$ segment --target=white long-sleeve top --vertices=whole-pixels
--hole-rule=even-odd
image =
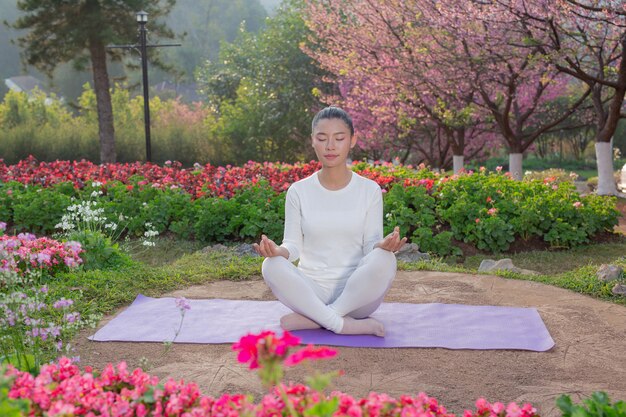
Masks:
[[[292,184],[286,194],[284,238],[281,246],[289,250],[289,261],[299,260],[298,267],[305,275],[315,280],[329,283],[344,280],[353,272],[360,260],[372,250],[374,245],[382,239],[383,231],[383,214],[382,191],[378,184],[353,172],[351,179],[347,186],[339,190],[328,190],[322,186],[316,173]]]

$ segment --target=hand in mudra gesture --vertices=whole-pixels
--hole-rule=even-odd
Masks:
[[[383,238],[384,239],[375,245],[376,247],[393,252],[397,252],[403,247],[407,240],[408,237],[400,238],[400,233],[399,228],[400,227],[396,226],[393,232]]]
[[[254,243],[253,246],[254,250],[261,256],[269,258],[269,257],[282,256],[288,259],[289,255],[288,251],[283,247],[279,246],[265,235],[262,235],[260,243]]]

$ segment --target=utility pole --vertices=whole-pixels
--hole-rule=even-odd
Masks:
[[[141,57],[142,76],[144,107],[144,125],[146,148],[146,161],[151,163],[151,140],[150,119],[149,96],[148,70],[147,53],[147,48],[162,47],[181,46],[181,44],[147,44],[147,31],[145,26],[148,20],[148,14],[144,11],[140,11],[136,13],[136,19],[139,25],[139,45],[112,45],[107,47],[113,49],[115,48],[130,49],[138,51]]]

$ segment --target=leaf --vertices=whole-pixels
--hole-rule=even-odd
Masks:
[[[323,401],[316,404],[310,408],[304,411],[304,416],[327,417],[332,417],[337,409],[339,402],[339,397],[335,397],[329,400]]]

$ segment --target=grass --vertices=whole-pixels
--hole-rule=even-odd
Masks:
[[[193,285],[197,285],[219,280],[246,280],[259,275],[262,259],[248,256],[240,257],[228,252],[202,252],[200,243],[159,239],[157,246],[146,251],[132,245],[126,248],[132,248],[130,255],[133,260],[129,265],[116,270],[107,270],[79,271],[59,274],[48,284],[52,295],[74,299],[77,308],[83,315],[88,314],[102,315],[114,312],[117,308],[131,303],[138,294],[158,296],[171,291]]]
[[[532,270],[547,275],[556,275],[589,265],[599,265],[605,263],[609,263],[626,255],[626,243],[606,243],[604,244],[598,244],[582,246],[568,250],[552,251],[533,251],[514,254],[498,255],[484,255],[467,257],[463,264],[466,269],[476,271],[483,259],[494,259],[511,258],[515,266],[522,268]]]
[[[243,281],[260,276],[261,258],[248,256],[240,257],[231,252],[203,251],[199,243],[160,238],[157,247],[144,251],[136,249],[130,252],[133,261],[130,266],[116,271],[85,271],[61,274],[50,285],[52,290],[59,295],[74,299],[83,314],[111,314],[118,308],[128,304],[140,293],[150,296],[158,296],[171,291],[193,285],[200,285],[219,280]],[[425,270],[446,272],[475,273],[483,258],[499,259],[510,256],[516,266],[537,271],[540,275],[523,275],[507,272],[495,273],[506,278],[530,280],[568,289],[601,299],[626,305],[626,298],[611,295],[612,283],[599,282],[594,274],[601,263],[616,263],[626,268],[626,242],[591,245],[563,251],[540,251],[498,256],[478,256],[468,257],[463,264],[448,264],[439,260],[423,261],[415,263],[399,263],[399,270]]]

